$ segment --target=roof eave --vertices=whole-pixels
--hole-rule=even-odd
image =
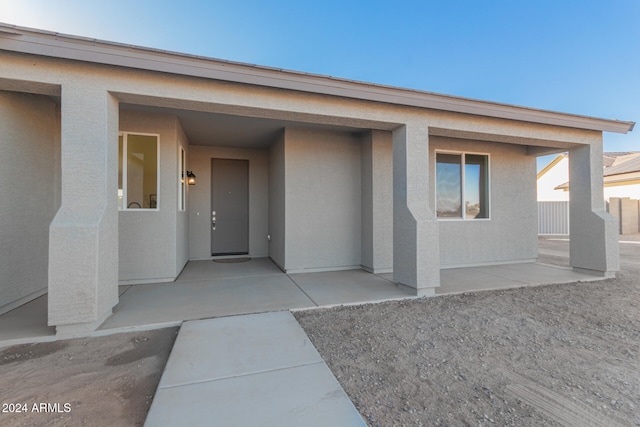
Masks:
[[[504,104],[355,81],[326,76],[265,67],[117,43],[61,34],[0,23],[0,50],[89,62],[227,81],[351,98],[408,106],[560,126],[591,130],[624,133],[633,130],[635,122],[597,118]]]

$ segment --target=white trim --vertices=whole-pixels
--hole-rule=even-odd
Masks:
[[[129,212],[133,211],[152,212],[156,212],[160,210],[160,190],[161,186],[160,179],[161,172],[160,163],[160,134],[153,133],[137,132],[122,131],[117,134],[123,137],[122,166],[122,183],[123,199],[122,208],[118,208],[119,211],[125,211]],[[128,202],[127,193],[127,181],[128,163],[127,159],[128,135],[151,136],[156,137],[157,168],[156,195],[156,208],[139,208],[131,209],[127,207]]]
[[[436,149],[434,155],[434,198],[435,214],[438,221],[447,221],[451,222],[460,221],[491,221],[492,217],[491,194],[491,157],[490,153],[482,152],[446,150]],[[437,214],[437,154],[446,154],[461,155],[461,217],[459,218],[446,217],[440,218]],[[466,154],[473,155],[487,156],[487,204],[488,214],[487,218],[473,218],[467,219],[465,209],[465,158]]]
[[[182,212],[187,210],[187,180],[186,173],[187,169],[186,160],[186,152],[184,148],[181,144],[178,144],[178,211]]]

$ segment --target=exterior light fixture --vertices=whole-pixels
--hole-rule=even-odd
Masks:
[[[187,171],[187,181],[188,185],[195,185],[196,183],[196,175],[191,171]]]

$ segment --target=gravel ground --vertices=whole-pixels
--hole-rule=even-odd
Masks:
[[[537,426],[541,425],[592,426],[640,425],[640,272],[637,267],[640,259],[640,244],[623,248],[623,270],[616,279],[586,283],[578,283],[478,293],[299,312],[296,317],[351,399],[370,426],[473,425]],[[568,242],[542,240],[541,261],[565,265]]]

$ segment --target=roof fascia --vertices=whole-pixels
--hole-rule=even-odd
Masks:
[[[227,61],[97,40],[14,26],[0,23],[0,50],[146,70],[292,90],[400,105],[552,125],[590,130],[626,133],[633,129],[635,122],[605,119],[529,108],[420,91],[360,82],[337,78]]]
[[[636,185],[640,184],[640,178],[629,178],[627,179],[621,179],[609,181],[605,181],[604,184],[605,187],[614,187],[625,186]]]

